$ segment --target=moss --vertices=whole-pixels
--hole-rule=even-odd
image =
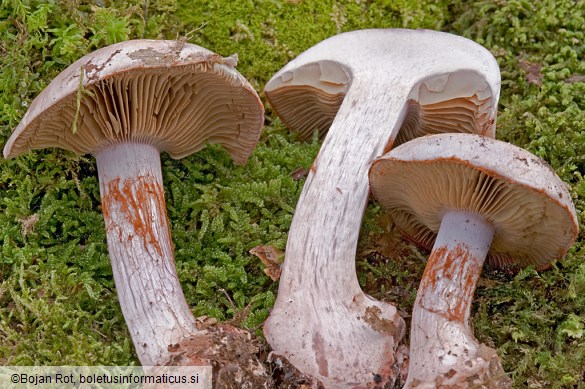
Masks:
[[[585,203],[585,113],[585,32],[585,2],[565,0],[533,3],[524,0],[464,2],[428,1],[206,0],[97,1],[79,0],[8,0],[0,3],[0,91],[0,140],[4,143],[34,98],[60,70],[84,54],[104,45],[131,38],[176,38],[180,36],[224,55],[239,53],[239,69],[259,91],[274,72],[299,53],[323,39],[340,32],[364,28],[399,27],[440,29],[468,37],[489,47],[503,69],[498,137],[523,147],[544,158],[570,186],[582,226]],[[108,258],[94,160],[89,157],[78,157],[60,150],[35,151],[12,161],[0,160],[0,362],[10,364],[137,364],[125,324],[118,306]],[[258,245],[271,245],[284,250],[292,215],[303,181],[295,181],[291,174],[300,167],[308,168],[320,145],[316,140],[304,144],[288,133],[267,107],[268,117],[262,140],[246,166],[236,167],[218,146],[178,161],[163,156],[163,175],[178,270],[189,303],[196,315],[209,315],[225,321],[238,316],[248,328],[258,329],[275,300],[276,286],[262,271],[262,264],[247,251]],[[475,332],[480,340],[497,348],[517,387],[581,388],[585,379],[585,267],[582,235],[567,257],[545,273],[527,269],[517,274],[487,271],[477,290],[473,313]],[[358,252],[359,281],[368,294],[397,303],[404,315],[410,312],[426,254],[401,239],[383,212],[373,204],[367,211]]]
[[[449,21],[449,8],[445,2],[377,1],[377,2],[349,0],[342,1],[324,0],[281,1],[273,0],[250,1],[246,0],[231,1],[228,7],[224,0],[198,1],[179,0],[178,16],[183,22],[192,42],[209,48],[223,55],[239,53],[240,59],[238,68],[252,83],[259,91],[274,72],[298,54],[322,40],[337,33],[364,28],[408,27],[413,28],[439,28]]]
[[[270,280],[263,272],[261,263],[258,258],[249,254],[249,250],[259,245],[270,245],[284,250],[287,232],[291,222],[294,206],[302,188],[302,182],[293,180],[292,173],[300,167],[309,168],[320,144],[315,141],[310,144],[292,143],[280,132],[265,136],[264,143],[258,146],[245,167],[236,167],[219,147],[211,147],[193,157],[178,161],[164,159],[164,183],[169,189],[167,197],[176,257],[181,278],[191,280],[191,284],[185,285],[185,293],[196,315],[210,314],[222,320],[231,318],[251,302],[254,313],[243,322],[251,328],[259,326],[266,316],[274,300],[275,289]],[[234,308],[224,293],[217,293],[222,288],[234,301]]]

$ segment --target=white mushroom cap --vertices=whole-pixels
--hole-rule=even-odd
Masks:
[[[373,162],[370,172],[370,184],[375,197],[388,209],[397,226],[415,241],[427,248],[432,247],[443,216],[447,211],[469,211],[480,215],[495,227],[495,235],[488,257],[488,263],[494,266],[526,266],[532,264],[541,269],[553,260],[562,258],[578,236],[578,226],[575,209],[567,187],[545,161],[516,146],[481,136],[465,134],[447,134],[421,137],[401,145]]]
[[[224,58],[196,45],[174,41],[148,40],[131,40],[106,47],[84,56],[62,72],[37,96],[4,148],[4,157],[12,158],[34,148],[61,147],[80,154],[95,153],[110,145],[124,141],[150,143],[162,151],[166,151],[174,158],[180,158],[200,150],[208,143],[221,143],[238,163],[244,163],[259,138],[263,121],[263,107],[255,91],[235,69],[236,57]],[[74,134],[72,127],[77,114],[77,128]]]
[[[371,29],[339,34],[323,41],[301,54],[276,73],[265,87],[266,96],[282,121],[290,128],[300,132],[303,138],[309,138],[315,129],[319,129],[322,138],[328,130],[353,80],[365,74],[387,74],[390,80],[395,74],[400,74],[400,85],[390,85],[389,88],[403,88],[406,84],[410,89],[408,109],[395,145],[427,133],[458,132],[478,133],[493,137],[495,130],[494,118],[500,89],[500,76],[498,64],[488,50],[468,39],[450,34],[428,30],[384,29]],[[430,56],[418,53],[435,53]],[[380,77],[378,82],[388,82]]]

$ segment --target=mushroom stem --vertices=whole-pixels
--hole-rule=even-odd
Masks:
[[[368,382],[374,384],[397,379],[395,349],[404,332],[404,322],[393,305],[378,301],[362,292],[356,276],[355,257],[361,223],[369,195],[368,170],[370,161],[383,153],[384,148],[393,138],[406,110],[405,103],[409,89],[388,88],[393,82],[376,80],[362,74],[357,74],[339,110],[308,176],[294,214],[288,237],[285,260],[276,303],[264,326],[265,336],[276,353],[284,354],[301,371],[314,372],[326,387],[365,387]]]
[[[169,347],[198,332],[194,318],[185,299],[176,271],[169,225],[166,212],[159,151],[153,146],[148,144],[124,143],[111,146],[96,153],[103,213],[106,227],[108,248],[121,307],[140,361],[144,366],[153,366],[165,363],[168,356]]]
[[[485,260],[494,236],[495,228],[481,216],[472,212],[450,211],[443,216],[435,243],[426,266],[417,294],[412,316],[409,372],[405,388],[416,388],[422,383],[431,383],[440,387],[448,387],[465,382],[475,374],[489,371],[491,358],[498,356],[486,346],[480,345],[474,336],[469,322],[471,306],[475,289]],[[500,375],[501,371],[491,372]]]

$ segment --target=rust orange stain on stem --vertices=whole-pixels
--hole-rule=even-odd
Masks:
[[[310,171],[314,174],[316,174],[317,170],[316,165],[316,160],[310,167]]]
[[[118,229],[118,233],[121,235],[124,228],[110,216],[119,209],[128,223],[134,229],[134,234],[142,240],[145,247],[153,247],[159,255],[163,257],[163,249],[157,236],[156,231],[167,235],[168,241],[171,241],[166,210],[163,187],[154,176],[148,175],[125,179],[122,183],[119,177],[108,182],[102,201],[104,217],[107,231]],[[119,236],[121,240],[125,237]]]
[[[481,270],[478,259],[471,255],[466,245],[458,244],[452,251],[444,246],[433,249],[425,268],[419,289],[421,307],[429,311],[443,316],[449,320],[465,323],[467,318],[477,282]],[[427,303],[423,304],[425,296],[434,296],[449,303],[446,311],[441,310]],[[442,288],[438,290],[438,285],[441,280],[446,280],[450,283],[455,285],[455,294],[449,296],[450,292],[445,290],[445,281],[442,282]]]

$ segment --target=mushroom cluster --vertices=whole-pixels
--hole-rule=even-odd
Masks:
[[[488,383],[491,388],[506,388],[511,385],[494,350],[477,342],[469,325],[471,301],[483,262],[489,250],[488,262],[496,266],[534,264],[538,266],[563,256],[577,234],[575,211],[564,184],[544,162],[524,151],[493,140],[500,84],[498,63],[486,49],[464,38],[433,31],[392,29],[356,31],[337,35],[310,48],[277,72],[265,87],[266,96],[282,121],[307,139],[315,130],[324,140],[320,151],[310,170],[291,225],[276,303],[264,326],[265,335],[275,353],[286,356],[292,364],[330,388],[392,386],[403,380],[404,354],[399,347],[405,324],[393,305],[376,300],[360,291],[355,272],[355,254],[361,221],[370,189],[391,211],[397,225],[422,246],[433,249],[419,289],[411,327],[410,359],[406,388],[465,388]],[[393,146],[404,159],[414,158],[413,166],[393,161]],[[373,163],[368,179],[368,169],[376,158],[389,151],[388,155]],[[510,170],[487,171],[489,165]],[[439,163],[429,162],[434,153]],[[520,198],[530,202],[520,207]],[[473,159],[483,161],[474,168]],[[507,186],[515,178],[520,184]]]
[[[368,169],[371,161],[398,143],[429,133],[466,132],[494,136],[500,84],[499,68],[493,56],[483,47],[467,39],[449,34],[427,30],[375,29],[350,32],[331,37],[304,52],[275,74],[265,87],[266,96],[283,122],[306,137],[318,129],[324,141],[308,175],[295,211],[288,237],[286,252],[276,303],[264,326],[264,333],[274,352],[283,355],[300,370],[317,378],[327,387],[335,388],[391,385],[399,381],[403,355],[396,350],[405,332],[405,322],[392,304],[376,300],[361,290],[356,275],[355,258],[361,222],[369,196]]]
[[[394,387],[406,380],[405,388],[507,388],[511,384],[495,351],[475,340],[469,319],[473,295],[484,261],[496,266],[534,265],[538,268],[564,256],[579,232],[574,207],[566,186],[545,162],[518,147],[494,140],[500,81],[499,67],[488,50],[467,39],[433,30],[375,29],[340,34],[311,47],[275,74],[265,87],[266,96],[282,121],[306,139],[317,130],[324,143],[307,176],[291,225],[276,303],[263,328],[275,358],[282,358],[328,388]],[[147,367],[168,364],[212,364],[214,352],[229,357],[230,343],[249,344],[248,334],[224,324],[215,332],[198,326],[185,299],[177,275],[163,189],[160,152],[180,159],[203,148],[208,143],[221,143],[237,163],[244,164],[260,136],[264,109],[256,92],[235,69],[237,57],[224,58],[198,46],[176,41],[137,40],[116,44],[87,55],[68,67],[36,98],[3,149],[5,158],[12,158],[35,148],[59,147],[96,157],[108,248],[120,304],[141,363]],[[405,322],[393,304],[376,300],[362,291],[356,277],[355,258],[361,222],[370,192],[388,209],[396,225],[414,241],[431,251],[419,288],[412,316],[409,358],[401,342],[406,332]],[[238,361],[255,377],[268,375],[258,361],[238,355]],[[255,387],[264,385],[229,365],[229,372]]]

